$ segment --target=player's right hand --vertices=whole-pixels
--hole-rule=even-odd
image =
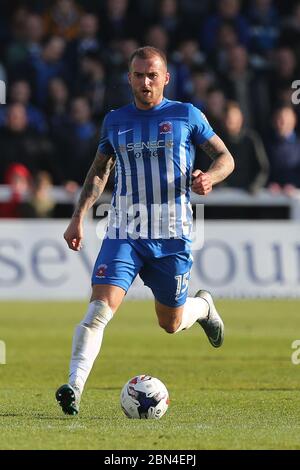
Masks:
[[[82,247],[83,231],[82,221],[76,218],[72,218],[71,221],[64,234],[64,239],[65,239],[67,243],[69,248],[74,251],[80,251]]]
[[[212,180],[210,174],[207,172],[205,173],[198,169],[196,169],[192,174],[192,188],[191,186],[192,191],[200,195],[206,195],[210,192],[212,191]]]

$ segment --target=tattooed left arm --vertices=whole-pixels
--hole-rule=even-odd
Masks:
[[[222,140],[216,135],[215,135],[200,146],[204,151],[213,161],[208,171],[205,173],[198,169],[193,172],[193,178],[192,190],[198,194],[205,195],[209,193],[214,185],[219,183],[227,178],[231,174],[234,169],[234,159]]]

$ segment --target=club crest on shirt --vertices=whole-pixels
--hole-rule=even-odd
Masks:
[[[161,134],[165,134],[172,133],[172,123],[168,121],[163,122],[159,123],[159,133]]]
[[[96,277],[101,278],[105,277],[107,268],[107,265],[105,264],[100,264],[97,269],[96,273],[95,274]]]

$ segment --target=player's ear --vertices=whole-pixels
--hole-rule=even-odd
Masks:
[[[129,71],[127,75],[128,77],[128,81],[130,85],[131,83],[131,74]]]
[[[166,72],[165,85],[167,85],[169,83],[170,79],[170,73],[168,72]]]

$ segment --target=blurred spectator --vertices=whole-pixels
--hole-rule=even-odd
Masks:
[[[279,91],[285,88],[291,87],[293,81],[298,78],[297,64],[296,57],[294,52],[291,48],[285,47],[281,47],[274,51],[273,56],[273,62],[274,70],[272,70],[269,84],[272,102],[278,102],[278,95]]]
[[[3,57],[8,44],[10,40],[10,27],[11,25],[9,21],[7,21],[8,14],[7,11],[8,6],[7,4],[5,5],[1,5],[0,26],[0,57]]]
[[[78,64],[81,58],[88,53],[100,53],[102,46],[100,41],[97,36],[98,34],[98,20],[97,16],[89,13],[82,16],[80,20],[80,27],[78,37],[69,43],[66,50],[66,60],[72,72],[72,76],[77,73],[78,69]]]
[[[76,38],[79,33],[79,29],[80,19],[82,12],[81,8],[78,6],[74,0],[56,0],[53,6],[51,6],[44,16],[45,27],[47,34],[60,36],[67,40],[71,40]]]
[[[175,52],[173,56],[174,60],[183,64],[188,68],[192,69],[193,68],[204,65],[206,59],[204,53],[200,50],[199,45],[196,40],[190,38],[182,40],[178,45],[178,49]]]
[[[26,23],[28,17],[29,11],[28,13],[28,9],[24,4],[18,6],[14,9],[11,21],[11,26],[10,28],[12,37],[16,40],[23,41],[25,37]]]
[[[59,77],[66,80],[68,76],[66,65],[63,59],[63,55],[65,47],[65,43],[63,39],[56,36],[51,36],[44,46],[41,57],[37,58],[31,62],[34,72],[35,94],[37,103],[42,106],[46,104],[47,91],[49,82],[52,78]]]
[[[137,17],[142,19],[143,23],[144,24],[148,24],[154,21],[156,11],[157,7],[157,0],[131,0],[130,5],[131,3],[132,9],[136,14]]]
[[[7,52],[7,59],[8,63],[11,67],[28,60],[33,59],[40,56],[42,48],[42,41],[45,35],[44,24],[41,16],[36,14],[31,13],[26,15],[23,28],[22,37],[16,38],[14,42],[8,47]]]
[[[107,102],[107,94],[106,77],[104,65],[97,55],[90,53],[82,57],[80,65],[80,71],[77,83],[77,87],[78,93],[82,93],[89,101],[91,106],[93,117],[98,119],[102,118],[107,109],[106,110]]]
[[[96,130],[94,123],[91,120],[91,111],[90,106],[88,100],[83,97],[78,97],[73,100],[71,104],[71,117],[72,125],[75,137],[82,141],[87,141],[94,137]]]
[[[203,68],[194,70],[192,74],[192,93],[188,100],[189,101],[201,110],[203,111],[205,107],[205,104],[207,96],[208,89],[213,85],[214,79],[211,73],[207,69]]]
[[[27,115],[25,107],[20,104],[13,104],[9,106],[6,119],[6,126],[0,129],[0,146],[2,154],[0,161],[0,183],[2,183],[4,175],[8,167],[13,163],[20,163],[28,168],[33,175],[40,170],[45,170],[51,173],[57,184],[61,181],[61,175],[59,169],[59,162],[55,160],[55,152],[52,143],[45,137],[40,135],[28,127]]]
[[[177,79],[178,88],[177,86],[177,100],[188,100],[190,95],[193,93],[192,72],[194,69],[199,68],[204,65],[205,61],[205,56],[200,50],[197,41],[192,39],[186,39],[179,43],[178,48],[179,49],[172,54],[172,61],[176,67]]]
[[[300,140],[295,131],[297,118],[295,112],[292,107],[281,106],[274,112],[272,124],[273,124],[273,132],[270,137],[268,144],[268,156],[269,156],[271,172],[270,171],[269,187],[272,192],[278,192],[282,190],[289,194],[293,194],[296,188],[300,188]]]
[[[63,153],[60,158],[64,160],[65,170],[65,175],[66,179],[74,181],[80,185],[82,185],[88,170],[94,158],[96,152],[99,136],[98,130],[91,119],[91,109],[87,99],[84,97],[76,97],[71,103],[71,107],[70,124],[65,130]]]
[[[295,90],[290,86],[277,89],[276,102],[278,106],[283,105],[287,106],[288,107],[292,106],[292,101],[293,97],[292,96]],[[298,105],[294,105],[295,112],[297,113]]]
[[[276,7],[274,4],[273,0],[251,0],[248,16],[250,24],[249,36],[250,34],[250,48],[252,52],[264,55],[268,54],[272,49],[276,47],[280,32],[279,25],[279,15]]]
[[[299,104],[295,103],[293,103],[294,97],[292,96],[295,91],[291,86],[288,87],[280,89],[277,90],[276,101],[278,108],[279,106],[286,107],[291,107],[293,108],[295,113],[296,113],[296,131],[299,135],[300,129],[300,109]]]
[[[169,36],[169,40],[171,44],[177,43],[179,38],[185,34],[185,31],[181,22],[181,17],[178,6],[178,0],[160,0],[158,4],[158,8],[156,20],[155,22],[163,28]]]
[[[101,38],[108,46],[113,41],[117,41],[126,37],[133,37],[137,38],[141,36],[142,31],[145,27],[144,23],[143,25],[137,20],[131,19],[128,10],[129,4],[128,0],[105,0],[105,8],[102,15],[100,16],[101,26],[101,30],[100,32]]]
[[[222,138],[224,131],[225,108],[226,104],[226,99],[222,90],[214,86],[210,86],[206,91],[205,95],[205,99],[203,104],[204,108],[204,113],[206,117],[216,134],[217,134]],[[207,171],[211,165],[212,162],[210,157],[205,153],[198,148],[196,150],[196,156],[194,168],[199,168],[203,171]]]
[[[119,41],[117,46],[119,54],[119,59],[118,63],[122,65],[124,72],[125,70],[125,66],[127,69],[127,73],[128,71],[128,63],[134,51],[139,47],[139,43],[133,38],[129,37]]]
[[[226,181],[226,186],[244,189],[251,193],[255,193],[265,185],[268,179],[269,167],[268,159],[262,142],[258,134],[254,131],[243,127],[243,116],[240,108],[237,103],[229,102],[226,108],[223,139],[227,147],[234,157],[235,161],[235,170]]]
[[[211,65],[217,72],[221,73],[225,73],[228,68],[228,56],[231,49],[239,45],[239,40],[237,32],[235,28],[231,22],[225,21],[219,25],[217,31],[216,44],[214,50],[208,56],[208,60]]]
[[[181,13],[183,24],[185,25],[185,29],[189,32],[189,36],[195,38],[198,36],[199,28],[199,22],[201,24],[211,5],[211,0],[203,0],[199,1],[191,0],[179,0],[179,5]]]
[[[36,107],[30,103],[31,91],[29,83],[23,80],[15,81],[11,86],[10,91],[10,103],[17,103],[21,104],[25,107],[27,116],[28,125],[40,133],[47,133],[47,126],[44,114]],[[0,127],[4,126],[6,121],[7,107],[0,107]]]
[[[210,87],[207,91],[204,109],[205,114],[209,122],[213,128],[216,133],[221,136],[224,131],[225,109],[226,103],[226,99],[223,92],[220,88],[214,87]]]
[[[111,51],[112,53],[108,58],[108,62],[112,69],[115,67],[120,68],[121,72],[125,72],[127,69],[128,74],[128,63],[131,56],[135,49],[140,46],[136,39],[129,36],[129,37],[119,40],[115,42],[114,47]]]
[[[60,78],[55,78],[50,80],[48,88],[47,106],[46,107],[49,125],[51,134],[54,135],[60,133],[64,133],[64,129],[67,124],[68,126],[69,120],[68,111],[69,93],[68,89],[64,81]]]
[[[4,174],[3,183],[9,185],[11,193],[8,201],[4,202],[0,202],[0,218],[18,218],[22,216],[21,210],[23,198],[29,192],[31,183],[31,175],[28,169],[23,165],[19,163],[14,163],[8,166]]]
[[[230,22],[235,29],[238,35],[239,41],[242,45],[247,46],[249,41],[249,28],[247,20],[240,12],[241,8],[241,4],[240,0],[217,0],[217,13],[210,15],[204,22],[201,33],[200,43],[206,52],[215,49],[217,37],[217,32],[223,22]]]
[[[293,7],[291,14],[283,18],[282,22],[282,26],[280,40],[280,45],[287,47],[292,47],[297,55],[297,60],[300,61],[300,1],[297,1]]]
[[[51,190],[53,186],[51,176],[46,172],[38,172],[33,179],[32,188],[30,195],[20,208],[22,217],[31,218],[48,218],[54,216],[55,205],[56,205],[51,195]]]
[[[145,41],[144,41],[146,44],[159,49],[165,52],[166,53],[168,52],[169,44],[169,37],[163,27],[157,24],[155,24],[150,26],[145,35]]]
[[[43,20],[41,16],[36,14],[30,14],[27,19],[26,24],[26,38],[27,50],[30,58],[40,57],[42,50],[42,42],[45,36],[45,30]]]
[[[113,109],[128,104],[132,99],[132,92],[128,82],[128,63],[132,54],[139,46],[138,42],[133,38],[126,38],[116,43],[114,53],[111,58],[111,70],[107,79],[107,83],[106,106],[107,110]]]
[[[270,105],[267,80],[264,77],[254,72],[249,65],[249,59],[247,51],[243,46],[236,46],[231,48],[228,54],[228,68],[227,72],[220,83],[228,99],[238,102],[243,114],[246,127],[254,128],[263,134],[266,132],[266,126],[268,122],[268,118],[270,111]]]

